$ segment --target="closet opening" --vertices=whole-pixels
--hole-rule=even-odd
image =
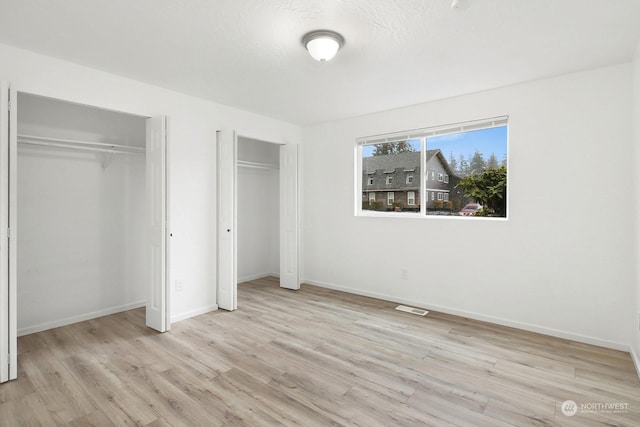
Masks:
[[[24,335],[140,307],[146,307],[146,325],[163,332],[169,329],[167,279],[168,275],[166,122],[165,117],[151,118],[26,93],[17,92],[17,103],[16,227],[17,336]]]
[[[240,283],[271,276],[280,278],[280,159],[280,145],[240,136],[237,137],[237,279]]]
[[[237,310],[237,288],[238,282],[274,275],[278,277],[280,287],[293,290],[300,289],[299,269],[298,145],[290,143],[271,143],[238,135],[235,130],[219,130],[217,134],[217,285],[216,289],[218,308],[230,311]]]

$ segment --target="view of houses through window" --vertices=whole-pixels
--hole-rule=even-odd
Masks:
[[[361,212],[373,211],[399,213],[420,213],[424,215],[450,215],[467,217],[478,216],[505,218],[507,214],[507,117],[492,119],[408,132],[404,134],[394,134],[360,139],[358,152],[360,169],[362,200]]]

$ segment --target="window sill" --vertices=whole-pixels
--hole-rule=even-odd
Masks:
[[[359,211],[354,214],[355,217],[372,218],[390,218],[397,219],[401,218],[416,219],[436,219],[453,220],[476,221],[492,221],[507,222],[509,217],[492,217],[472,216],[450,215],[427,215],[417,212],[394,212],[372,211]]]

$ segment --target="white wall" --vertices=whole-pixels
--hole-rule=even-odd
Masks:
[[[144,158],[130,159],[115,158],[106,170],[102,171],[101,160],[90,154],[76,153],[62,156],[55,149],[20,148],[18,166],[18,209],[20,213],[18,221],[18,334],[22,335],[86,319],[145,305],[145,281],[140,279],[140,269],[144,269],[144,258],[140,250],[142,241],[131,239],[129,233],[139,230],[133,223],[141,224],[144,219],[142,208],[132,215],[132,206],[144,200]],[[142,170],[141,175],[131,169]]]
[[[633,116],[632,123],[634,130],[634,137],[633,141],[634,151],[635,191],[634,193],[635,199],[635,246],[634,256],[633,260],[636,267],[634,292],[631,293],[633,304],[631,312],[632,344],[632,354],[636,365],[636,369],[640,376],[640,261],[640,215],[636,215],[640,208],[640,41],[636,48],[633,65],[633,107],[632,112]]]
[[[279,275],[279,145],[238,137],[238,160],[248,162],[264,164],[267,168],[238,167],[237,200],[237,255],[238,282],[240,283],[262,277]]]
[[[147,84],[5,45],[0,45],[0,79],[9,81],[16,90],[146,116],[167,115],[169,120],[170,184],[170,224],[172,233],[170,266],[171,270],[171,319],[175,321],[216,308],[216,233],[214,220],[216,211],[215,152],[216,129],[237,129],[243,135],[257,139],[297,144],[300,140],[300,128],[284,122],[206,101]],[[185,286],[183,292],[175,292],[174,280],[182,280]]]
[[[629,349],[631,300],[634,266],[632,225],[634,221],[631,147],[631,68],[629,64],[567,75],[316,126],[305,129],[303,151],[304,165],[303,244],[305,281],[340,289],[617,348]],[[354,144],[357,137],[498,116],[509,114],[509,221],[445,218],[401,219],[354,217]],[[401,280],[401,269],[408,270],[408,280]]]

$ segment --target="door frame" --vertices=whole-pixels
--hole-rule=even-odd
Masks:
[[[0,319],[0,383],[17,378],[17,348],[16,251],[17,234],[16,218],[16,179],[17,147],[16,92],[8,82],[2,81],[0,85],[0,137],[0,206],[0,263],[0,311],[3,315]]]

